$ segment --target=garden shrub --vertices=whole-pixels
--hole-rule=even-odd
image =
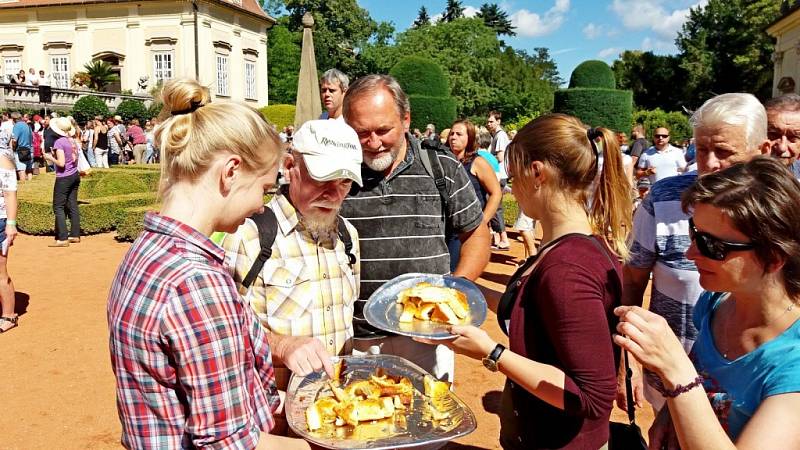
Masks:
[[[441,66],[434,61],[426,58],[411,56],[402,59],[390,70],[390,74],[395,78],[409,97],[411,109],[411,128],[424,129],[428,123],[433,123],[437,129],[443,129],[452,125],[456,118],[456,101],[450,95],[450,89],[449,82]]]
[[[139,206],[127,208],[122,210],[116,225],[117,240],[131,242],[144,230],[144,213],[158,211],[161,205],[154,203],[143,206]]]
[[[281,104],[275,104],[260,109],[261,114],[280,131],[286,126],[294,124],[295,113],[296,109],[295,105]]]
[[[630,132],[632,111],[633,97],[632,91],[616,90],[613,71],[607,64],[601,61],[586,61],[578,66],[573,72],[570,84],[570,88],[559,90],[554,93],[554,111],[575,116],[588,125],[594,127],[605,127],[615,131]]]
[[[140,124],[144,124],[146,120],[150,119],[149,111],[142,101],[131,99],[125,99],[117,107],[115,111],[115,115],[119,115],[126,124],[132,119],[135,118],[139,120]]]
[[[101,116],[106,117],[110,115],[108,107],[102,99],[93,95],[86,95],[77,100],[72,109],[72,115],[79,124],[83,124],[97,116]]]
[[[597,88],[616,89],[616,81],[612,70],[605,62],[597,60],[588,60],[578,65],[573,71],[570,78],[569,88]]]

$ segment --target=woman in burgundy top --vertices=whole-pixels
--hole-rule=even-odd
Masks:
[[[615,394],[618,356],[612,344],[611,334],[616,322],[612,311],[619,303],[622,283],[620,259],[626,258],[625,231],[630,229],[630,187],[623,170],[619,148],[613,133],[606,129],[589,129],[574,117],[555,114],[538,118],[522,128],[506,152],[510,170],[515,175],[513,191],[524,213],[542,224],[543,246],[538,255],[528,260],[512,278],[498,310],[500,325],[509,336],[509,350],[493,341],[484,330],[470,326],[453,326],[452,333],[458,335],[449,345],[458,352],[482,360],[489,370],[499,370],[508,377],[502,400],[500,442],[504,449],[596,449],[606,447],[609,435],[609,418]],[[587,199],[590,195],[593,201],[587,212]]]

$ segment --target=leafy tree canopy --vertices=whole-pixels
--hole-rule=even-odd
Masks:
[[[464,17],[464,8],[460,0],[448,0],[445,10],[443,13],[442,21],[447,22],[451,22],[457,19]]]
[[[618,89],[624,89],[633,91],[635,104],[640,108],[651,110],[662,108],[668,111],[680,111],[683,106],[690,106],[685,103],[686,89],[675,80],[685,80],[687,76],[686,72],[681,66],[681,59],[677,56],[670,56],[656,55],[651,52],[631,51],[626,51],[621,54],[620,58],[614,62],[612,67],[616,78]]]
[[[480,9],[476,16],[484,21],[485,25],[494,30],[499,35],[516,36],[515,27],[512,25],[507,13],[501,9],[497,4],[493,3],[492,4],[484,3]]]
[[[420,7],[417,18],[414,22],[412,26],[418,28],[426,25],[430,25],[431,20],[427,10],[424,5]]]

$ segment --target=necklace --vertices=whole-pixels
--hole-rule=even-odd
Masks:
[[[796,304],[792,302],[789,306],[785,309],[775,318],[771,320],[764,324],[765,328],[776,323],[784,316],[795,308]],[[730,341],[729,336],[730,328],[732,327],[725,327],[725,338],[726,346]],[[722,353],[723,358],[728,359],[728,354],[731,349],[723,350],[719,348],[721,355]]]

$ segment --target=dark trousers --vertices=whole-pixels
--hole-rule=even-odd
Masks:
[[[118,153],[112,153],[109,150],[108,157],[109,166],[114,165],[118,165],[120,162],[120,154]]]
[[[56,239],[62,241],[67,239],[67,235],[66,216],[69,215],[71,227],[70,226],[69,237],[80,237],[80,217],[77,198],[80,184],[80,175],[76,173],[69,176],[56,178],[53,195],[53,210],[56,218],[55,225],[55,229]]]

